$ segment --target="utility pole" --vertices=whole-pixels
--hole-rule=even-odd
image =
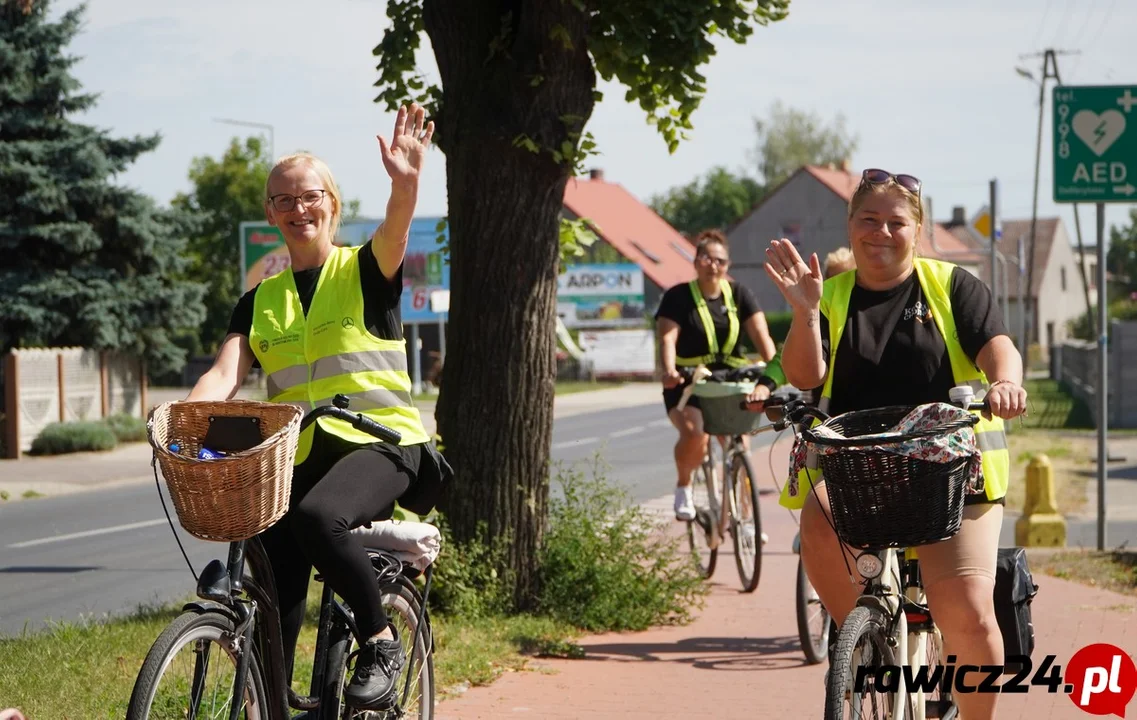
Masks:
[[[1047,80],[1053,79],[1061,86],[1057,63],[1057,56],[1074,55],[1081,54],[1076,50],[1057,50],[1049,48],[1042,52],[1020,55],[1021,60],[1043,57],[1042,75],[1039,81],[1039,109],[1033,203],[1029,247],[1027,254],[1026,302],[1030,308],[1021,308],[1027,319],[1026,342],[1029,344],[1033,335],[1034,305],[1033,283],[1035,251],[1037,243],[1037,218],[1043,126],[1045,109],[1045,89]],[[1077,203],[1073,207],[1079,250],[1079,273],[1082,281],[1088,313],[1091,311],[1090,298],[1084,260],[1084,247],[1082,241]],[[1033,81],[1034,77],[1031,72],[1020,67],[1015,69],[1019,74]],[[1020,352],[1026,353],[1026,348],[1020,348]],[[1093,320],[1091,315],[1091,328]]]

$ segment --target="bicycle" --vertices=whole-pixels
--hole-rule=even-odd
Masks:
[[[885,666],[897,666],[896,657],[903,658],[906,668],[928,668],[927,673],[942,665],[943,640],[929,609],[921,580],[916,546],[952,537],[958,531],[962,515],[963,486],[976,456],[965,456],[943,464],[891,454],[873,447],[933,437],[972,427],[980,418],[975,415],[941,424],[931,429],[884,435],[914,407],[894,407],[852,412],[834,418],[801,402],[787,404],[779,410],[791,423],[801,423],[800,433],[810,446],[838,448],[835,454],[820,454],[819,463],[830,494],[835,530],[843,543],[860,551],[854,562],[864,584],[863,592],[837,633],[826,679],[825,719],[879,717],[891,720],[924,720],[928,718],[958,718],[959,711],[948,688],[934,687],[933,675],[916,676],[918,690],[909,696],[907,680],[881,670]],[[895,492],[888,503],[879,499],[872,509],[859,505],[858,489],[866,486],[865,477],[881,480],[869,492],[888,484]],[[951,402],[964,410],[986,410],[986,403],[973,403],[971,387],[962,386],[952,389]],[[904,531],[897,530],[893,521],[904,515],[911,516],[913,507],[922,509]],[[839,436],[822,435],[804,423],[813,417]],[[919,478],[921,485],[917,491],[910,480]],[[942,506],[944,510],[929,513],[926,508]]]
[[[434,697],[433,637],[427,605],[433,573],[433,555],[414,556],[378,546],[379,529],[370,524],[351,530],[364,538],[382,593],[384,608],[404,644],[406,659],[394,697],[386,707],[366,711],[345,707],[343,696],[350,654],[362,643],[351,612],[325,582],[322,592],[309,695],[297,695],[287,676],[273,574],[263,545],[257,536],[230,542],[227,561],[211,560],[197,579],[196,600],[184,604],[182,613],[165,628],[149,650],[134,685],[127,712],[127,720],[240,717],[250,720],[373,720],[415,717],[426,720],[433,717]],[[337,394],[332,405],[319,407],[302,417],[301,430],[322,416],[341,419],[381,440],[397,444],[401,434],[359,414],[348,412],[348,398]],[[180,672],[173,666],[180,650],[191,649],[188,666]],[[222,676],[215,682],[210,680],[210,671],[221,665]],[[413,582],[420,576],[425,580],[421,595]],[[171,682],[170,695],[161,693],[163,680]],[[292,717],[291,710],[305,711]]]
[[[689,545],[705,577],[710,579],[716,567],[719,547],[729,531],[734,547],[737,572],[744,592],[755,592],[760,580],[762,549],[765,539],[761,526],[759,491],[756,482],[757,476],[743,440],[762,420],[762,415],[746,411],[737,400],[753,391],[754,382],[766,368],[765,362],[745,367],[711,371],[702,366],[679,369],[681,376],[690,381],[677,404],[679,410],[683,409],[692,395],[699,397],[708,448],[692,482],[695,518],[687,522],[687,533]],[[721,472],[716,463],[713,436],[717,436],[722,447]]]

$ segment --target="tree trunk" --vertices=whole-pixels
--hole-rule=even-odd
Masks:
[[[554,0],[541,3],[425,0],[423,20],[438,62],[443,93],[436,120],[438,146],[446,153],[451,265],[450,348],[443,371],[437,418],[445,454],[456,470],[456,481],[441,506],[458,541],[479,537],[479,523],[485,523],[490,543],[505,543],[505,566],[513,580],[515,605],[529,607],[537,589],[537,558],[546,519],[555,375],[555,310],[559,251],[558,228],[570,166],[554,161],[550,150],[560,148],[571,132],[580,132],[592,111],[595,76],[586,46],[586,17],[569,2]],[[522,134],[541,147],[537,154],[513,143]]]

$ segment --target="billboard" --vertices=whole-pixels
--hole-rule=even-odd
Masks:
[[[444,258],[444,253],[437,241],[439,217],[414,219],[411,224],[403,270],[403,288],[401,302],[401,313],[404,324],[437,323],[444,316],[440,313],[432,312],[430,300],[432,292],[449,291],[450,269]],[[286,269],[290,264],[289,254],[279,230],[265,222],[242,222],[239,229],[240,257],[240,272],[243,279],[243,292],[253,288],[261,281]],[[367,242],[382,220],[364,219],[343,222],[336,243],[347,246],[357,246]],[[448,239],[448,228],[441,233]]]
[[[633,263],[616,264],[593,264],[571,265],[558,277],[557,308],[558,315],[567,327],[585,328],[596,327],[639,326],[645,322],[644,276],[641,268]]]

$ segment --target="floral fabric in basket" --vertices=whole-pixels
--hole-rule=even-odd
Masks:
[[[985,490],[981,467],[980,454],[972,427],[967,426],[945,435],[907,440],[897,443],[896,439],[902,435],[915,431],[928,430],[944,424],[964,419],[972,414],[948,403],[931,403],[916,407],[891,430],[882,433],[860,436],[865,442],[864,448],[885,451],[931,462],[948,463],[965,456],[975,457],[965,488],[965,494],[979,494]],[[811,449],[802,437],[798,435],[790,454],[789,496],[797,496],[799,492],[799,472],[806,467],[811,451],[824,455],[840,452],[843,448],[818,445]],[[824,425],[817,425],[812,432],[819,437],[839,438],[844,436]],[[821,471],[811,468],[810,477],[816,479]]]

